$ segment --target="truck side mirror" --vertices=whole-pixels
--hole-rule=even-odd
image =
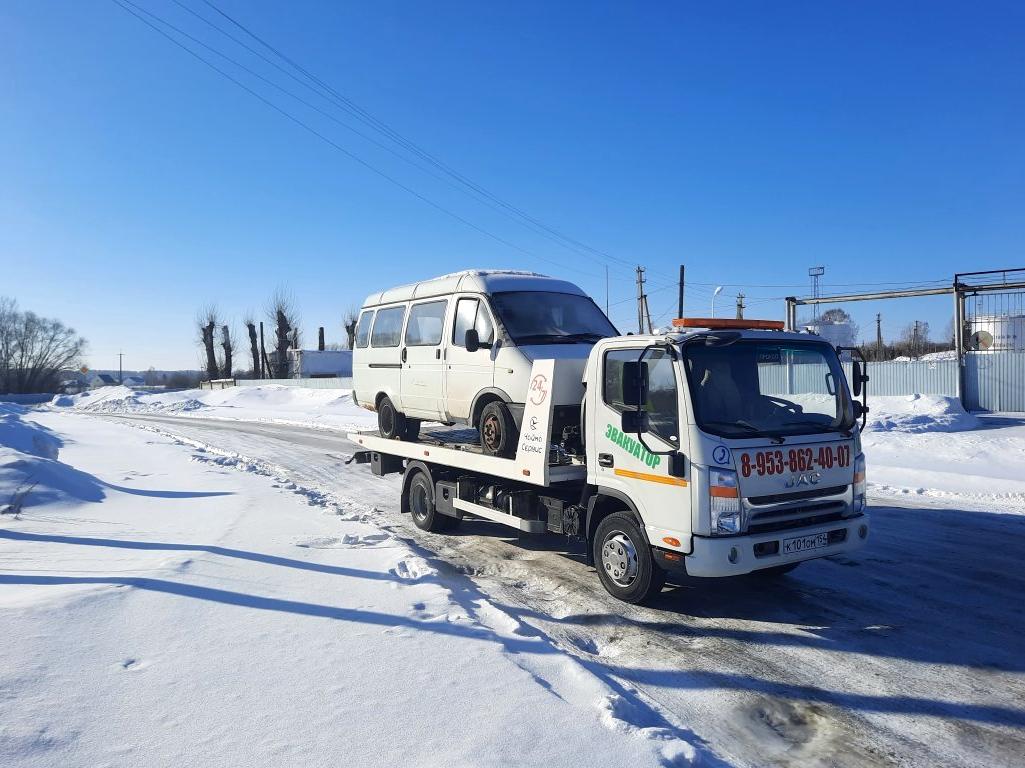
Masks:
[[[481,345],[480,344],[479,335],[476,329],[471,328],[471,329],[466,330],[464,338],[464,346],[467,352],[475,352],[479,350]]]
[[[621,384],[622,388],[621,397],[623,404],[629,408],[639,409],[647,399],[647,364],[639,361],[631,361],[623,363]]]
[[[853,396],[858,397],[861,395],[864,384],[869,381],[869,378],[863,370],[860,362],[855,359],[852,363],[852,382]]]

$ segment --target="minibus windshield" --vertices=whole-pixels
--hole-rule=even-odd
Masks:
[[[822,433],[850,430],[854,424],[853,408],[837,354],[829,343],[811,342],[741,340],[731,344],[710,346],[699,342],[683,345],[683,358],[697,424],[703,431],[725,437],[736,438],[761,434],[778,436]]]
[[[516,344],[549,344],[587,342],[592,343],[602,338],[618,335],[617,331],[602,311],[588,296],[574,294],[534,291],[514,291],[491,294],[491,302],[503,325]]]

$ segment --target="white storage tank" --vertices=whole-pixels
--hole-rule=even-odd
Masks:
[[[1025,315],[980,315],[970,319],[969,325],[969,336],[967,345],[969,349],[980,351],[1013,351],[1020,352],[1025,351]]]

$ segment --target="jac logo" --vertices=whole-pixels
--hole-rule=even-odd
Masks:
[[[811,472],[809,473],[803,473],[792,475],[785,480],[785,487],[790,488],[818,484],[822,475],[818,472]]]
[[[547,398],[549,386],[546,375],[538,374],[532,380],[530,386],[530,401],[535,405],[541,405]]]

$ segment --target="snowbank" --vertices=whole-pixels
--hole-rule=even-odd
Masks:
[[[869,397],[870,412],[866,432],[896,432],[911,433],[934,432],[956,432],[976,429],[981,425],[978,417],[965,411],[957,397],[915,394],[907,396],[889,396]]]
[[[277,385],[252,387],[233,387],[221,390],[190,390],[162,393],[142,393],[123,387],[111,387],[79,394],[56,396],[49,404],[54,408],[65,408],[94,413],[164,414],[245,421],[264,421],[340,430],[365,428],[376,424],[376,417],[353,403],[350,390],[339,389],[323,390]]]

